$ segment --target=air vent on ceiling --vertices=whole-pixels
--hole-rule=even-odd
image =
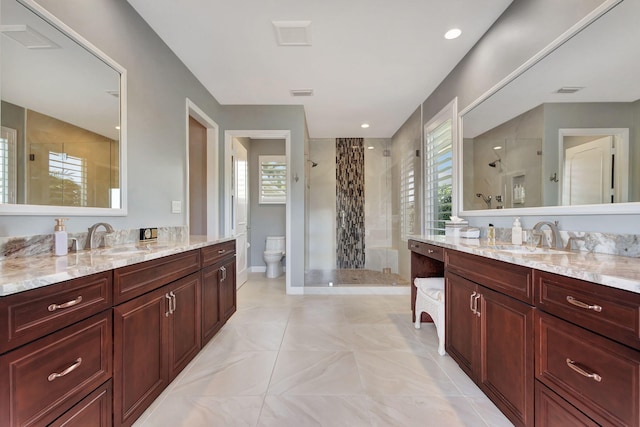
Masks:
[[[556,91],[556,93],[563,94],[571,94],[575,93],[584,88],[585,87],[562,87]]]
[[[298,97],[313,96],[314,92],[313,89],[299,89],[295,90],[290,90],[290,94],[294,97]]]
[[[53,49],[60,48],[60,46],[48,38],[27,25],[2,25],[0,28],[2,34],[16,41],[28,49]]]
[[[276,31],[276,36],[278,45],[283,46],[311,46],[311,38],[310,29],[311,21],[272,21],[273,24]]]

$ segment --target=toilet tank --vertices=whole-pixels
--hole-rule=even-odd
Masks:
[[[266,244],[265,251],[276,251],[285,252],[285,236],[268,236],[266,239]]]

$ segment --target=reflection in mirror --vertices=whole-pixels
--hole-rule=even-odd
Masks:
[[[463,135],[462,144],[462,211],[510,208],[528,208],[640,202],[640,141],[640,57],[632,40],[640,40],[640,27],[635,21],[640,14],[640,3],[624,0],[539,62],[462,116]],[[491,208],[478,194],[492,197]]]
[[[100,52],[92,53],[75,34],[67,35],[30,9],[44,13],[38,6],[28,1],[23,2],[30,8],[15,0],[1,0],[1,102],[0,110],[2,129],[0,144],[0,209],[11,204],[117,209],[121,208],[120,141],[120,73],[113,63]]]

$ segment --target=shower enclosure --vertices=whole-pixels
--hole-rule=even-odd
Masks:
[[[309,157],[318,167],[309,168],[308,183],[307,262],[305,280],[305,286],[326,287],[367,286],[408,286],[409,282],[398,274],[398,249],[393,237],[397,232],[398,224],[394,224],[394,193],[392,185],[393,167],[390,139],[337,138],[310,140]]]

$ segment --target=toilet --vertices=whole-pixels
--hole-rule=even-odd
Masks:
[[[283,274],[282,265],[281,261],[285,253],[285,236],[268,236],[266,239],[266,247],[263,255],[266,266],[266,278],[276,278]]]

